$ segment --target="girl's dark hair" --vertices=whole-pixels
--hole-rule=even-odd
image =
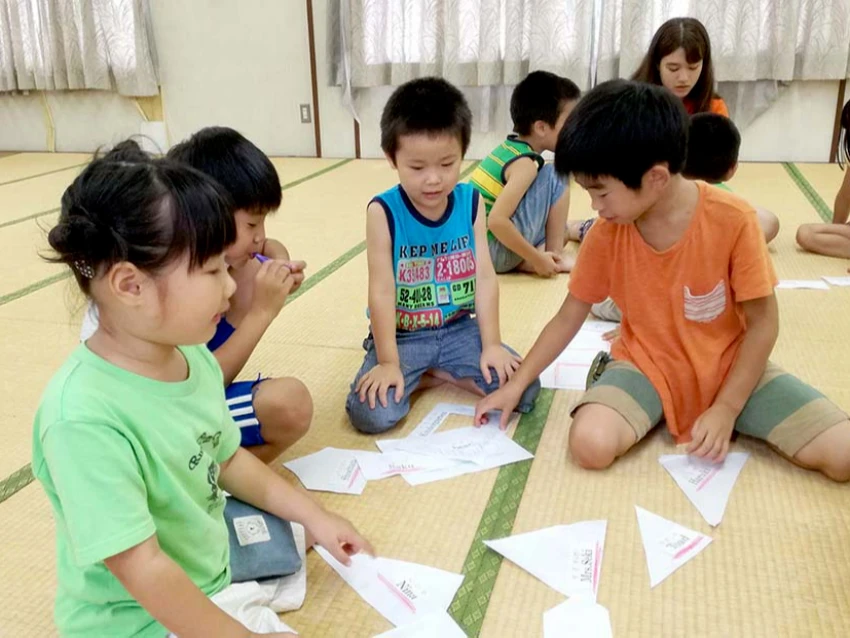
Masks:
[[[48,241],[55,254],[47,259],[70,267],[82,292],[89,294],[91,280],[117,263],[127,261],[144,271],[155,273],[188,252],[190,268],[196,268],[222,252],[235,241],[236,233],[231,200],[221,186],[195,169],[164,159],[154,159],[142,151],[136,142],[129,140],[119,144],[104,156],[94,159],[66,190],[62,198],[59,220],[49,232]]]
[[[838,158],[838,163],[843,169],[850,159],[850,136],[848,136],[848,131],[850,131],[850,101],[843,108],[840,121],[842,141],[839,145]]]
[[[709,36],[703,24],[697,19],[687,17],[670,19],[661,26],[654,35],[646,55],[631,79],[661,86],[660,65],[662,59],[680,48],[684,49],[686,59],[689,64],[694,64],[702,60],[703,66],[699,79],[686,98],[692,103],[694,113],[710,111],[711,101],[716,98],[714,73]]]

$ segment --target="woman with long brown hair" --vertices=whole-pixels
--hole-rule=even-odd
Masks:
[[[654,35],[647,53],[631,79],[664,86],[682,100],[689,114],[711,112],[728,116],[728,110],[724,101],[715,92],[715,83],[709,36],[703,24],[697,19],[686,17],[671,19],[664,23]]]

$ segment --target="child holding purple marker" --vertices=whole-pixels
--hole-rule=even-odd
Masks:
[[[230,299],[230,307],[220,321],[213,339],[207,344],[222,367],[231,414],[242,432],[242,444],[268,464],[307,432],[312,418],[312,401],[309,391],[301,381],[290,377],[235,381],[268,328],[283,308],[288,296],[300,286],[304,278],[304,261],[292,261],[283,243],[266,237],[264,225],[267,215],[277,210],[281,203],[281,185],[273,164],[259,148],[233,129],[222,127],[204,128],[170,150],[168,158],[191,166],[212,177],[227,190],[235,204],[236,242],[226,249],[225,256],[231,276],[237,284],[236,292]]]
[[[236,131],[221,127],[204,128],[170,150],[168,159],[191,166],[217,181],[230,196],[235,209],[236,241],[226,248],[225,257],[230,274],[237,286],[226,313],[220,318],[215,335],[207,345],[223,370],[228,407],[241,432],[241,445],[268,464],[307,432],[312,418],[312,401],[309,391],[301,381],[291,377],[236,380],[267,329],[283,308],[288,296],[300,286],[304,278],[304,261],[292,261],[283,243],[266,237],[264,225],[266,216],[279,208],[281,201],[281,186],[275,167],[262,151]],[[85,341],[97,329],[97,309],[91,305],[82,329],[81,340]]]

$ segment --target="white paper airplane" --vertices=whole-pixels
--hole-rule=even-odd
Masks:
[[[825,281],[817,280],[780,280],[776,287],[779,289],[806,289],[829,290],[829,287]]]
[[[565,596],[584,595],[596,600],[602,563],[607,523],[604,519],[557,526],[495,540],[485,540],[484,544],[510,560]]]
[[[544,613],[543,621],[544,631],[544,638],[612,638],[609,610],[590,599],[579,596],[575,596]]]
[[[374,637],[376,638],[467,638],[464,632],[446,612],[440,611],[425,616],[409,624],[406,624]]]
[[[298,476],[304,487],[309,490],[333,492],[347,494],[362,494],[367,482],[357,462],[354,451],[329,447],[315,453],[282,464]]]
[[[341,564],[322,547],[315,546],[317,553],[371,606],[395,626],[403,626],[434,613],[447,610],[465,576],[424,565],[380,557],[374,558],[361,552],[351,557],[351,565],[347,567]]]
[[[713,526],[718,526],[723,517],[731,492],[740,473],[749,456],[749,453],[729,453],[722,464],[716,464],[690,455],[664,455],[659,458],[659,462],[667,471],[708,523]]]
[[[698,532],[684,527],[635,505],[638,522],[646,556],[651,588],[653,588],[675,571],[702,551],[712,542],[711,538]]]

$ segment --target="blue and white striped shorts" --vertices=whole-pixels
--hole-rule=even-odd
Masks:
[[[241,446],[248,447],[259,445],[266,443],[261,434],[261,426],[255,414],[253,402],[254,389],[264,380],[260,379],[254,381],[240,381],[230,384],[225,390],[226,402],[232,417],[241,430]]]

